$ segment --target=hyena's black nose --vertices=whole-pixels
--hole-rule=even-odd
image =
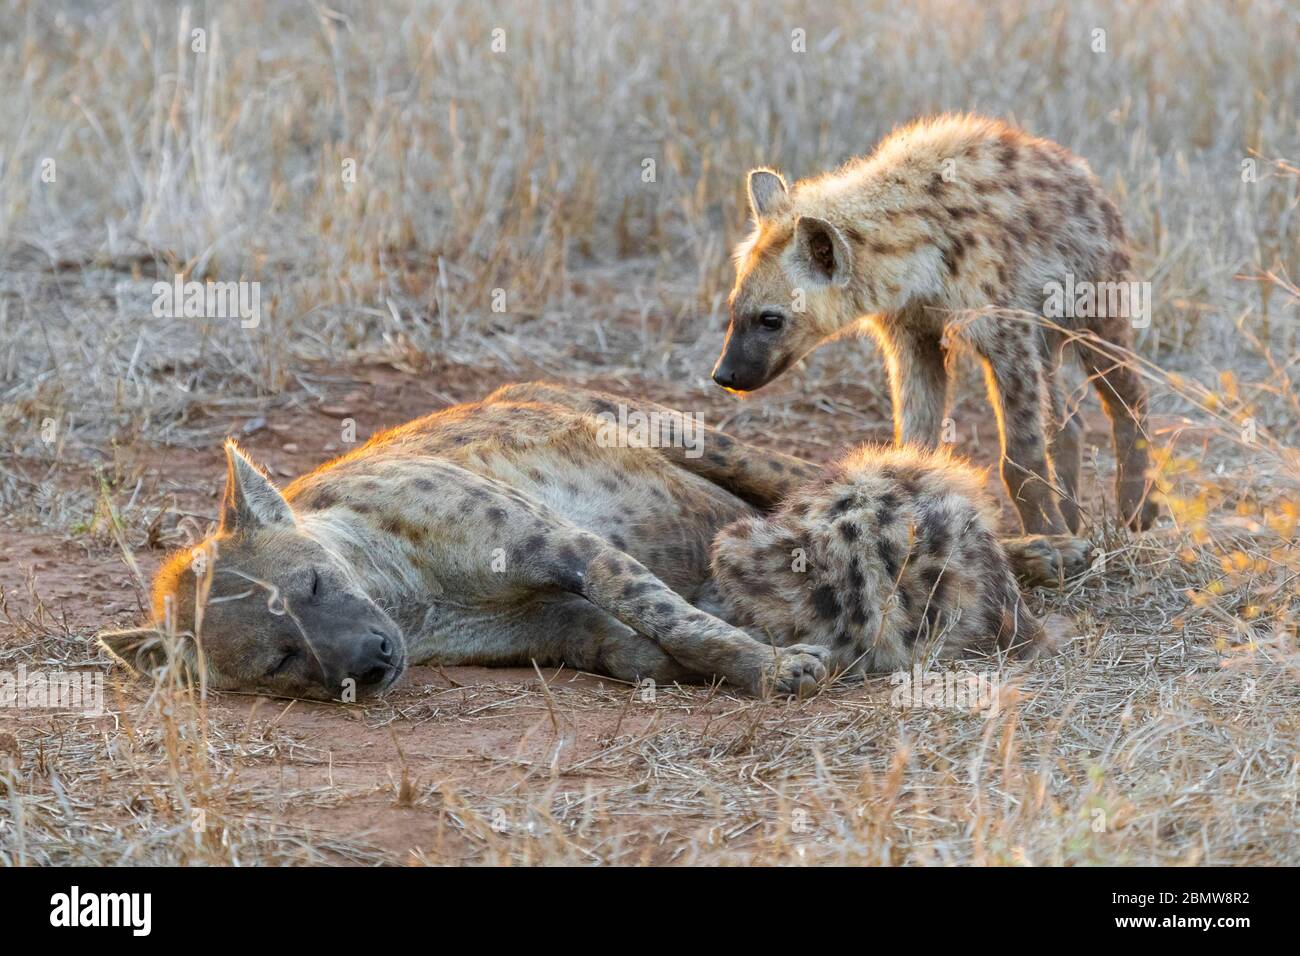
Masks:
[[[386,663],[391,660],[393,649],[392,640],[389,634],[379,627],[370,627],[365,636],[360,642],[361,657],[365,658],[378,659]]]
[[[378,629],[372,629],[358,643],[350,672],[362,686],[378,684],[389,675],[394,655],[394,646],[392,638]]]
[[[713,379],[718,385],[728,388],[735,388],[737,380],[735,370],[720,363],[713,371]]]

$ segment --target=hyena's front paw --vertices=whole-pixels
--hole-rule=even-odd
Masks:
[[[1022,585],[1028,587],[1050,585],[1060,586],[1065,580],[1077,576],[1087,570],[1093,545],[1086,539],[1068,535],[1030,535],[1022,537],[1007,539],[1002,542],[1015,575]]]
[[[775,648],[775,657],[765,665],[763,673],[763,692],[783,696],[809,697],[826,678],[830,652],[826,647],[803,644],[798,644],[785,647]]]

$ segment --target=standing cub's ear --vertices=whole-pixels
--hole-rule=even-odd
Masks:
[[[796,247],[798,257],[810,275],[818,281],[838,286],[848,286],[852,273],[852,253],[848,243],[838,228],[826,220],[810,216],[800,216],[796,224]]]
[[[769,214],[786,199],[788,192],[787,184],[779,173],[769,168],[761,167],[751,170],[748,176],[748,188],[751,210],[755,219],[760,219]]]
[[[249,460],[231,439],[225,445],[228,468],[221,509],[220,527],[222,531],[232,533],[280,523],[293,523],[293,516],[289,504],[260,469]]]

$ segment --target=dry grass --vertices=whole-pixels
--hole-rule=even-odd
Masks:
[[[709,390],[734,242],[744,227],[742,171],[763,161],[801,176],[863,151],[894,124],[937,109],[972,109],[1007,116],[1084,154],[1120,204],[1156,308],[1137,345],[1151,379],[1169,520],[1160,532],[1136,540],[1105,522],[1111,465],[1104,442],[1087,469],[1105,567],[1037,603],[1069,618],[1076,638],[1062,657],[1013,675],[993,714],[893,708],[886,678],[792,705],[732,699],[703,688],[661,689],[653,704],[612,683],[460,678],[463,688],[432,679],[364,709],[255,707],[170,684],[110,687],[109,716],[0,712],[0,863],[486,862],[1300,863],[1300,658],[1297,654],[1300,380],[1296,11],[1287,3],[863,4],[632,3],[194,4],[8,3],[0,66],[0,527],[15,550],[56,547],[91,568],[115,567],[123,546],[146,566],[214,508],[190,464],[230,429],[260,417],[292,431],[360,362],[387,361],[442,401],[525,376],[618,383],[706,413],[738,434],[815,457],[882,432],[888,414],[879,362],[866,342],[825,349],[769,394],[739,405]],[[87,640],[104,616],[95,599],[52,604],[16,573],[5,577],[0,667],[106,666]],[[152,316],[152,282],[176,275],[261,282],[263,324]],[[970,375],[956,413],[965,451],[989,459]],[[349,737],[364,733],[384,757],[337,766]],[[510,741],[464,747],[464,734],[511,727]],[[118,620],[136,604],[128,585],[115,587]],[[790,52],[793,28],[806,29],[807,53]],[[1093,28],[1106,29],[1107,53],[1092,51]],[[329,455],[319,443],[299,450],[308,463]],[[203,28],[207,53],[190,51],[194,28]]]

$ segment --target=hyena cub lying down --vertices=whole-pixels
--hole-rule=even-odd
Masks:
[[[1001,545],[995,533],[996,512],[983,487],[982,475],[944,454],[907,449],[863,447],[827,469],[823,477],[799,486],[771,516],[743,518],[723,528],[714,539],[712,566],[723,617],[756,633],[830,648],[832,669],[851,674],[909,669],[915,661],[1010,651],[1017,656],[1032,657],[1053,643],[1026,605],[1008,559],[1008,550],[1024,564],[1035,552],[1049,561],[1063,550],[1070,565],[1082,564],[1088,545],[1083,539],[1018,539]]]
[[[211,686],[293,697],[351,699],[387,690],[411,663],[568,666],[628,680],[695,681],[719,678],[746,692],[806,693],[826,677],[827,667],[856,667],[866,626],[854,614],[869,593],[861,589],[834,594],[834,604],[848,609],[849,647],[817,621],[754,636],[704,608],[719,604],[709,570],[713,537],[732,523],[755,518],[822,474],[807,462],[759,449],[704,428],[702,455],[680,447],[646,448],[611,446],[598,416],[624,407],[671,417],[679,412],[598,393],[534,384],[505,387],[478,403],[449,408],[378,435],[361,448],[296,480],[282,494],[234,445],[227,445],[228,472],[218,531],[198,548],[174,556],[155,576],[153,621],[146,626],[101,635],[110,652],[136,666],[152,668],[172,649],[193,673],[202,665]],[[902,612],[929,642],[944,636],[984,648],[1038,645],[1040,631],[1007,582],[1005,558],[990,537],[982,510],[965,505],[961,474],[946,486],[940,469],[900,464],[892,479],[883,466],[846,507],[857,514],[867,500],[897,509],[896,523],[860,515],[861,569],[875,583],[895,569]],[[1010,543],[1007,550],[1031,579],[1074,570],[1084,554],[1072,541],[1035,538]],[[882,605],[885,640],[906,642],[907,625]],[[720,567],[728,605],[739,605],[730,586],[730,546],[724,541]],[[922,534],[915,558],[899,536],[900,527],[916,523]],[[834,479],[798,493],[797,503],[838,490]],[[992,582],[981,588],[968,581],[967,565]],[[826,511],[826,522],[840,518],[838,498]],[[941,558],[961,574],[934,571]],[[856,587],[851,556],[842,573]],[[818,614],[833,603],[813,595]],[[951,520],[944,542],[936,522]],[[817,580],[835,585],[829,566]],[[837,522],[831,533],[852,534]]]
[[[970,350],[981,360],[1002,438],[1002,476],[1027,533],[1065,533],[1081,526],[1077,496],[1082,427],[1067,411],[1056,371],[1067,348],[1083,362],[1111,421],[1118,468],[1116,483],[1121,516],[1135,528],[1149,528],[1158,512],[1149,495],[1145,385],[1120,352],[1131,343],[1132,315],[1125,313],[1129,261],[1120,216],[1083,160],[1050,141],[1034,138],[996,121],[970,116],[944,116],[903,127],[885,138],[871,155],[789,187],[777,171],[756,168],[749,175],[750,206],[757,228],[736,250],[737,277],[729,302],[731,323],[713,378],[727,388],[746,392],[768,383],[826,339],[864,318],[884,350],[893,398],[896,440],[929,447],[938,443],[949,399],[948,356],[955,346]],[[1081,308],[1043,322],[1053,289],[1104,290]]]

